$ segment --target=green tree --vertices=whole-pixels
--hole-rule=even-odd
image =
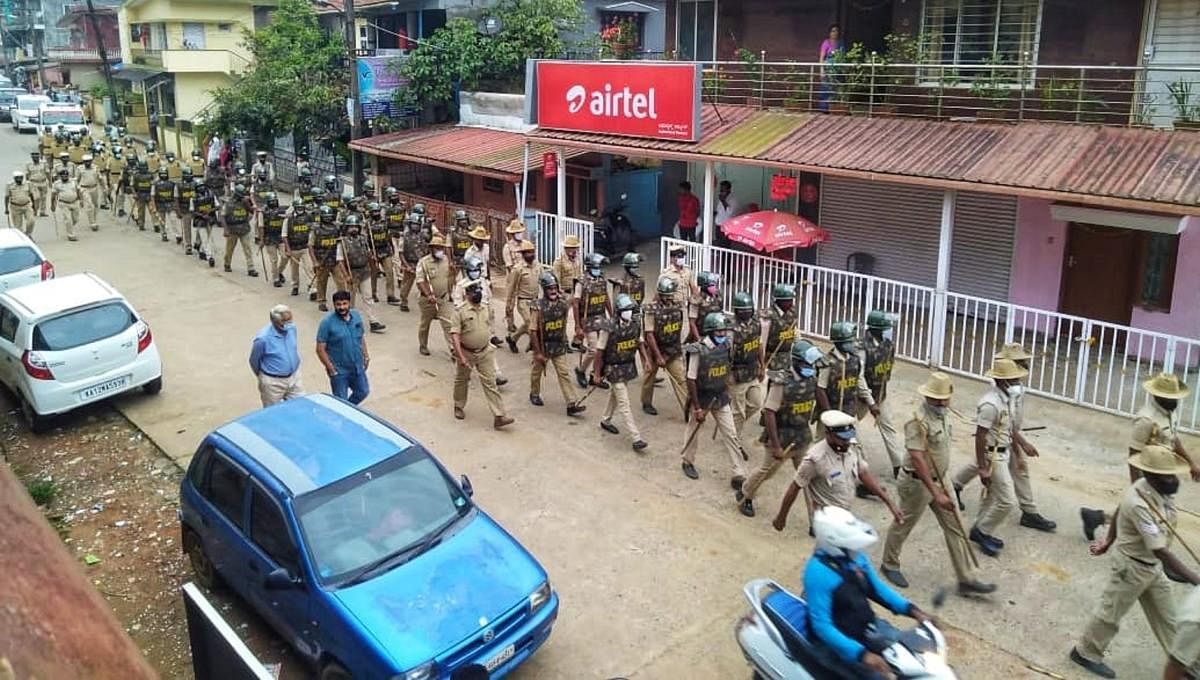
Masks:
[[[310,0],[280,0],[270,24],[255,32],[246,31],[244,44],[253,56],[253,68],[240,76],[232,86],[213,91],[212,113],[205,125],[206,129],[228,135],[241,131],[263,143],[272,143],[274,138],[290,132],[326,140],[340,137],[349,126],[345,118],[345,100],[348,90],[347,70],[343,64],[346,56],[344,41],[340,35],[331,35],[322,29]]]

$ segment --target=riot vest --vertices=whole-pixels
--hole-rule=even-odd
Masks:
[[[831,408],[853,415],[856,411],[858,378],[861,367],[861,363],[857,354],[852,353],[844,358],[839,358],[835,352],[830,352],[826,357],[829,374],[829,380],[826,387]]]
[[[566,323],[569,307],[565,299],[561,296],[553,301],[544,298],[536,302],[541,322],[539,329],[540,338],[543,351],[548,357],[556,357],[564,355],[567,351],[566,330]]]
[[[761,346],[760,326],[757,319],[751,318],[750,320],[736,324],[731,341],[731,357],[734,380],[738,383],[750,382],[757,379],[759,354]]]
[[[875,398],[879,399],[884,387],[890,379],[893,367],[894,357],[894,345],[892,341],[887,339],[877,342],[868,334],[863,340],[865,352],[865,379]]]
[[[787,370],[791,367],[790,351],[796,337],[797,313],[794,305],[788,312],[782,312],[778,307],[773,305],[764,315],[769,324],[768,336],[766,350],[768,354],[768,369],[775,371]]]
[[[239,235],[248,234],[250,230],[249,225],[250,213],[250,209],[242,200],[236,199],[226,205],[224,209],[225,224],[231,234]]]
[[[266,194],[273,192],[273,186],[268,182],[257,183],[254,190],[255,199],[259,205],[266,205],[267,199]]]
[[[286,242],[291,250],[303,250],[308,248],[309,238],[311,230],[310,218],[306,210],[294,210],[287,224]]]
[[[718,296],[710,296],[706,294],[702,294],[697,304],[697,326],[702,327],[704,320],[708,314],[712,313],[723,312],[722,299]]]
[[[220,168],[209,168],[205,174],[205,184],[213,190],[223,190],[225,183],[225,177]]]
[[[802,450],[812,439],[811,423],[816,409],[816,394],[817,384],[816,377],[804,378],[800,377],[789,367],[779,380],[774,375],[771,381],[782,386],[783,393],[780,407],[776,412],[776,421],[781,445],[785,447],[795,442],[795,449]]]
[[[184,184],[179,187],[180,208],[185,211],[190,211],[190,202],[196,195],[195,187],[189,184]]]
[[[428,240],[425,236],[425,229],[419,229],[417,230],[405,230],[403,237],[403,256],[405,261],[410,264],[415,264],[429,252]]]
[[[581,280],[583,313],[588,330],[595,330],[596,321],[607,316],[608,311],[607,306],[609,298],[607,283],[605,279],[588,276]]]
[[[406,214],[397,206],[387,208],[385,216],[387,229],[390,235],[394,237],[400,237],[405,229]]]
[[[143,198],[148,197],[151,193],[153,188],[154,182],[153,176],[148,173],[139,173],[134,175],[132,185],[135,193]]]
[[[721,407],[729,402],[728,388],[731,370],[731,360],[728,345],[711,347],[701,342],[694,345],[696,355],[694,360],[699,362],[696,380],[697,396],[699,400],[698,406],[705,409]]]
[[[610,381],[619,382],[627,382],[637,377],[638,373],[635,359],[638,353],[642,331],[640,321],[633,319],[627,322],[617,319],[611,322],[609,328],[609,335],[604,352],[604,377]]]
[[[616,294],[628,294],[634,302],[640,306],[642,305],[645,295],[645,280],[639,276],[632,276],[627,273],[622,279],[616,282]]]
[[[336,196],[328,196],[322,204],[328,206],[336,213],[342,209],[342,201],[340,197]]]
[[[455,263],[461,263],[466,253],[474,243],[468,235],[469,227],[456,227],[453,231],[451,244],[453,255],[453,259]]]
[[[270,245],[278,245],[283,241],[282,232],[286,214],[284,208],[280,207],[268,208],[264,211],[264,233],[263,235],[264,243]]]
[[[338,225],[320,222],[314,227],[313,255],[318,262],[327,266],[331,265],[335,260],[336,251],[339,235]]]
[[[668,306],[659,302],[652,307],[655,323],[654,336],[658,349],[663,356],[669,359],[680,355],[682,351],[682,332],[683,310],[679,305],[672,305]]]
[[[349,235],[343,238],[342,242],[343,246],[343,253],[347,266],[353,270],[361,270],[368,266],[370,259],[369,241],[361,233],[357,236]]]
[[[216,206],[216,202],[214,198],[210,193],[199,197],[194,200],[194,212],[203,220],[209,220],[215,211]]]
[[[391,238],[386,223],[382,220],[373,220],[369,226],[369,233],[374,249],[375,254],[377,258],[382,259],[393,255]]]
[[[163,181],[159,181],[154,184],[154,199],[156,203],[163,204],[175,201],[175,184],[169,180]]]

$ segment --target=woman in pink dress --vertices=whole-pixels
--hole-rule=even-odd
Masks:
[[[844,50],[840,35],[840,27],[836,24],[832,24],[829,29],[828,36],[820,45],[818,61],[824,64],[832,64],[836,54]],[[834,75],[831,66],[824,66],[821,71],[821,81],[818,87],[818,110],[827,111],[833,88],[832,81]]]

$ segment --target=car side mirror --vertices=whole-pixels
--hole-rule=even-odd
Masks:
[[[284,568],[277,568],[268,573],[264,579],[264,587],[269,590],[284,590],[296,588],[300,586],[302,581],[291,574]]]
[[[473,497],[473,487],[469,479],[466,475],[462,475],[460,481],[460,486],[464,494],[468,497]]]

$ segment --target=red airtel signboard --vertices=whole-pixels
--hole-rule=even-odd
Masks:
[[[700,133],[701,66],[694,63],[661,63],[554,61],[535,61],[533,65],[530,118],[541,128],[690,142],[698,141]]]

